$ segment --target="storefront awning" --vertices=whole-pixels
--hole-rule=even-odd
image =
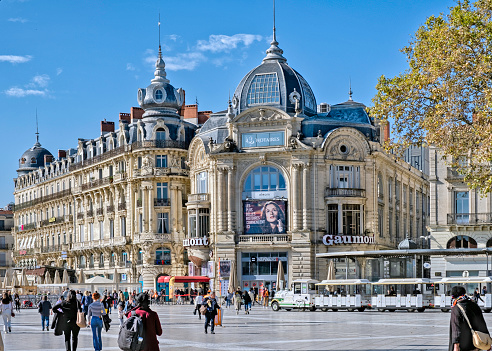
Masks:
[[[459,249],[419,249],[397,250],[386,250],[364,251],[352,251],[320,253],[316,254],[316,258],[324,258],[365,257],[375,258],[384,257],[401,257],[418,255],[433,256],[457,256],[480,255],[492,254],[492,248],[474,248],[468,249],[463,248]]]
[[[210,278],[202,276],[162,276],[158,278],[158,283],[169,283],[171,278],[174,278],[174,283],[189,283],[193,282],[196,283],[200,282],[204,282],[208,283],[210,279]]]

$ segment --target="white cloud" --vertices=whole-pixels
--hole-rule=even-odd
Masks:
[[[18,17],[19,18],[9,18],[8,21],[12,22],[16,22],[25,23],[29,21],[27,19]]]
[[[28,55],[24,56],[6,55],[0,55],[0,62],[9,62],[15,64],[20,63],[24,63],[30,61],[32,58],[32,56]]]
[[[46,96],[48,92],[46,91],[48,90],[25,89],[16,87],[13,87],[5,91],[5,94],[12,97],[23,97],[31,95],[38,96]]]
[[[170,34],[172,35],[167,35],[166,37],[175,42],[177,41],[177,40],[180,36],[176,34]]]
[[[61,74],[63,71],[63,69],[61,68],[57,68],[56,70],[56,74],[57,76]]]
[[[200,63],[207,60],[205,56],[201,53],[197,52],[190,52],[188,53],[184,53],[173,56],[167,56],[163,57],[166,66],[166,70],[172,71],[183,70],[191,70],[195,69],[198,65]],[[157,57],[153,54],[145,58],[144,61],[147,63],[155,64]]]
[[[32,79],[32,83],[28,85],[43,87],[45,87],[49,84],[50,78],[47,74],[42,74],[44,75],[37,75]]]
[[[135,69],[136,68],[132,65],[134,64],[128,63],[127,62],[126,69],[126,70],[130,71],[134,71]]]
[[[210,35],[208,41],[204,40],[198,40],[197,45],[197,49],[200,51],[209,51],[214,52],[229,51],[232,49],[236,49],[238,45],[242,44],[247,47],[256,41],[260,41],[264,38],[260,35],[246,34],[236,34],[231,36],[223,35]]]

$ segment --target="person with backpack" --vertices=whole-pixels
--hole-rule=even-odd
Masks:
[[[120,329],[118,340],[118,346],[123,350],[159,351],[159,343],[156,337],[162,335],[162,329],[159,318],[156,312],[150,309],[150,298],[148,294],[144,293],[140,293],[135,300],[138,306],[126,313],[127,319]]]
[[[81,302],[83,309],[85,319],[87,320],[88,308],[89,310],[89,305],[93,303],[93,299],[91,296],[91,295],[90,291],[85,291],[85,292],[81,300]]]
[[[240,288],[237,288],[237,290],[234,294],[234,298],[233,296],[234,301],[234,305],[236,310],[236,314],[238,314],[241,308],[242,300],[242,293]]]
[[[107,315],[103,305],[100,301],[100,295],[97,291],[92,294],[92,298],[93,302],[89,305],[88,310],[88,326],[92,328],[93,344],[95,351],[102,351],[102,344],[101,333],[103,325],[103,315]]]
[[[77,324],[77,312],[82,312],[82,307],[80,303],[77,298],[77,294],[74,290],[70,290],[68,295],[67,300],[55,305],[52,309],[54,313],[59,313],[63,314],[64,325],[62,326],[63,332],[65,336],[65,343],[66,351],[76,351],[78,342],[78,336],[80,328]]]
[[[214,321],[215,317],[217,314],[220,307],[215,298],[215,292],[211,292],[210,296],[206,297],[202,303],[202,305],[206,307],[205,318],[205,334],[207,334],[207,330],[209,323],[211,326],[211,334],[215,334],[214,329]]]
[[[249,312],[251,309],[251,304],[252,302],[249,294],[248,291],[245,290],[242,297],[244,302],[245,314],[249,314]]]
[[[47,300],[47,295],[43,296],[43,300],[39,302],[38,307],[38,312],[40,313],[42,322],[42,329],[44,332],[45,328],[45,323],[44,323],[46,320],[46,330],[49,331],[49,321],[50,311],[52,315],[54,313],[51,311],[52,307],[51,302]]]

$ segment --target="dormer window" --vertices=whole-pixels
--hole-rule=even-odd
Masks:
[[[280,95],[278,78],[276,73],[269,74],[259,74],[254,77],[250,85],[247,97],[247,104],[249,105],[271,103],[280,103]]]
[[[34,157],[32,157],[31,160],[31,164],[36,164],[37,162],[36,158]]]
[[[25,164],[26,162],[26,158],[21,158],[20,162],[21,164]]]
[[[161,102],[163,98],[163,94],[162,90],[159,89],[155,91],[155,97],[156,101]]]

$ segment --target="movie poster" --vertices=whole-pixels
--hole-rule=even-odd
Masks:
[[[231,265],[231,261],[229,260],[221,260],[220,263],[220,276],[223,277],[229,277],[230,275]]]
[[[286,205],[286,201],[276,200],[248,200],[244,202],[244,216],[245,234],[285,234],[287,230]]]

